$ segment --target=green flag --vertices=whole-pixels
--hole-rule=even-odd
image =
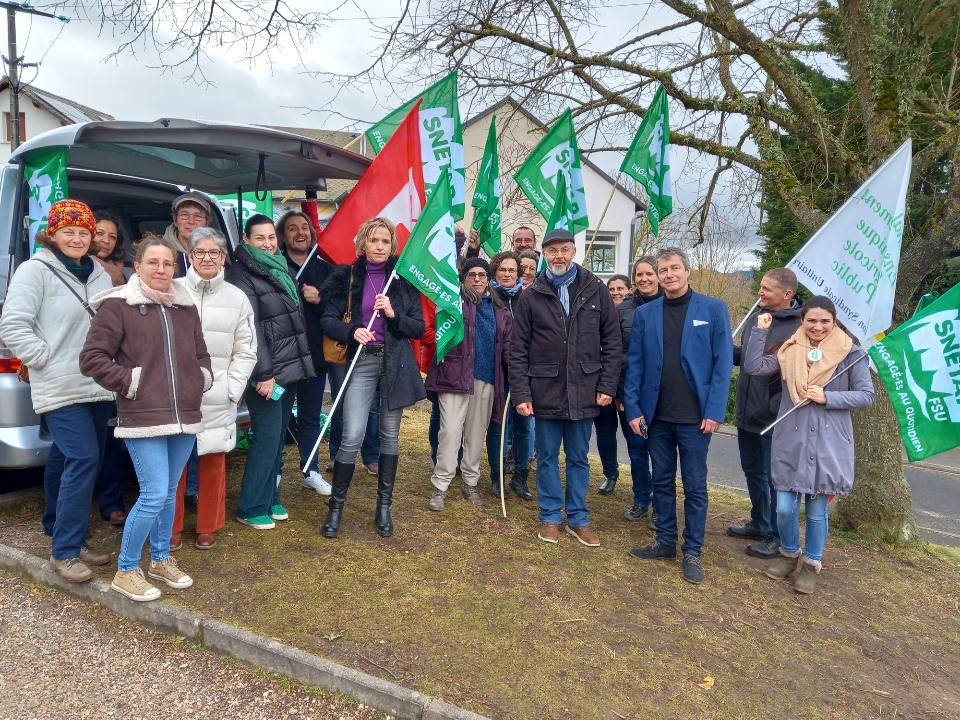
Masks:
[[[396,265],[397,274],[407,279],[425,296],[436,305],[436,363],[440,362],[450,348],[463,340],[464,330],[454,230],[454,221],[451,208],[447,170],[443,170],[436,188],[436,192],[432,193],[418,219]]]
[[[473,222],[473,228],[479,231],[481,248],[491,257],[501,251],[502,241],[501,216],[501,198],[499,176],[499,163],[495,119],[493,115],[491,121],[474,195],[471,204],[475,211]]]
[[[547,233],[558,228],[567,230],[573,234],[575,233],[574,217],[569,202],[569,198],[566,189],[566,181],[563,173],[558,173],[556,181],[557,188],[556,197],[552,211],[547,223],[546,228]]]
[[[37,232],[46,231],[48,213],[52,204],[67,197],[67,151],[65,147],[54,147],[29,153],[25,161],[24,173],[27,180],[29,196],[28,211],[29,220],[28,231],[34,254],[40,247],[35,239]]]
[[[457,220],[463,219],[465,208],[465,170],[462,131],[458,101],[457,71],[454,71],[368,129],[365,133],[375,152],[379,153],[419,99],[423,101],[419,109],[421,153],[426,194],[429,198],[444,168],[450,170],[450,189],[453,217]]]
[[[649,198],[648,217],[653,234],[657,237],[660,222],[672,212],[672,189],[669,152],[670,148],[669,119],[667,96],[661,85],[657,91],[652,102],[643,118],[641,125],[624,159],[621,170],[644,186]]]
[[[256,214],[262,214],[274,220],[274,212],[272,191],[266,191],[266,196],[264,200],[258,200],[255,192],[246,192],[242,194],[242,211],[241,224],[245,223],[250,217]],[[236,215],[237,194],[225,194],[223,195],[214,195],[225,210]]]
[[[911,463],[960,446],[960,283],[897,328],[868,350],[889,395],[897,416],[903,442]]]
[[[567,188],[567,196],[574,234],[588,229],[588,219],[580,156],[573,124],[571,112],[568,108],[536,147],[515,175],[514,179],[540,214],[547,220],[552,216],[557,195],[556,181],[557,175],[563,173]]]

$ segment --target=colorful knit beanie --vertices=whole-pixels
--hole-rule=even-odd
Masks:
[[[88,229],[92,235],[96,235],[96,221],[93,213],[89,206],[82,202],[68,198],[56,202],[52,204],[48,213],[46,234],[51,237],[57,230],[65,227],[74,226]]]

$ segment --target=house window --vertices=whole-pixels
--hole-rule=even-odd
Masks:
[[[9,111],[3,112],[4,126],[4,143],[10,143],[13,134],[12,130],[11,115]],[[19,113],[20,119],[20,143],[26,142],[26,126],[25,113]]]
[[[593,230],[588,230],[586,234],[586,243],[590,250],[585,258],[584,266],[595,273],[603,275],[615,274],[616,270],[616,249],[618,237],[612,233],[598,233],[590,248],[590,240],[593,236]]]

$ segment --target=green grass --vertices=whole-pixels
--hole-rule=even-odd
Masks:
[[[816,594],[806,597],[762,575],[765,562],[745,556],[742,542],[724,536],[725,525],[748,517],[747,501],[730,493],[712,490],[704,560],[707,582],[696,587],[683,582],[677,562],[634,560],[626,551],[653,538],[645,523],[628,523],[622,517],[631,500],[627,468],[614,496],[595,494],[603,475],[596,463],[588,503],[603,546],[590,550],[563,533],[558,547],[537,541],[537,503],[510,498],[505,520],[483,477],[480,489],[488,507],[476,510],[459,498],[459,479],[454,480],[444,513],[428,511],[431,465],[426,438],[428,412],[408,411],[403,422],[400,470],[393,509],[396,532],[391,540],[377,537],[373,521],[376,480],[361,469],[354,478],[339,539],[325,540],[318,532],[326,512],[325,499],[299,486],[294,450],[286,466],[282,497],[292,519],[265,533],[238,525],[232,518],[244,456],[235,453],[228,465],[228,521],[213,551],[194,550],[190,514],[180,563],[197,581],[189,591],[164,591],[168,600],[494,718],[566,719],[611,718],[787,718],[960,717],[960,553],[930,546],[905,551],[873,550],[848,537],[829,539]],[[95,541],[116,550],[120,535],[100,528]],[[707,676],[715,680],[710,690],[699,687]]]

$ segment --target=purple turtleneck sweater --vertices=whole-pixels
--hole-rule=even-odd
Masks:
[[[374,263],[367,260],[367,274],[363,290],[362,313],[362,321],[365,327],[372,317],[376,295],[381,293],[385,285],[386,279],[386,262]],[[373,344],[383,344],[385,340],[385,320],[381,311],[372,325],[371,330],[375,337]]]

